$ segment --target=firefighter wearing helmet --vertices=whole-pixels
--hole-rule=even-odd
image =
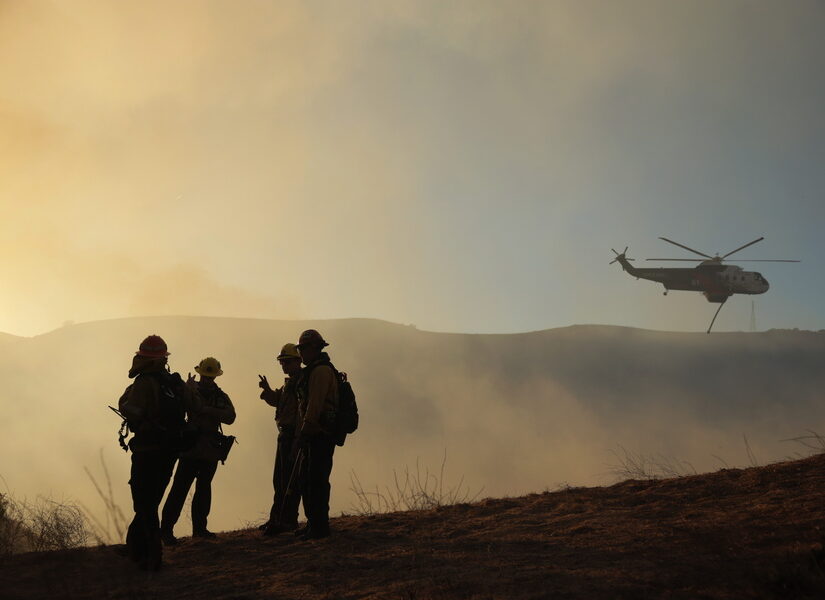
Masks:
[[[159,335],[150,335],[143,340],[133,358],[129,376],[134,382],[127,387],[119,402],[119,407],[134,435],[127,445],[132,452],[130,485],[135,515],[127,531],[126,542],[130,557],[144,570],[155,571],[162,565],[162,550],[158,512],[159,505],[170,479],[175,462],[181,449],[187,445],[185,433],[185,412],[197,406],[198,398],[184,382],[178,373],[171,373],[166,362],[170,353],[165,342]],[[190,374],[189,381],[194,381]]]
[[[261,527],[264,535],[271,536],[296,529],[300,499],[300,489],[296,482],[297,474],[293,475],[297,449],[296,427],[298,420],[297,384],[302,371],[301,358],[295,343],[285,343],[276,359],[285,375],[284,384],[275,390],[271,388],[266,376],[259,375],[259,386],[262,390],[260,396],[263,401],[275,408],[275,417],[278,433],[273,473],[273,485],[274,495],[268,522]]]
[[[299,437],[303,459],[300,463],[303,504],[307,520],[307,527],[299,531],[302,539],[316,539],[330,536],[329,519],[330,477],[336,440],[330,426],[338,407],[338,375],[327,353],[322,350],[329,345],[317,330],[310,329],[303,332],[300,336],[297,348],[305,367],[297,386],[299,409]]]
[[[217,469],[218,461],[223,459],[222,450],[223,438],[221,424],[233,424],[237,415],[229,397],[215,382],[215,378],[223,374],[220,362],[215,357],[206,357],[194,369],[201,376],[194,388],[200,400],[198,409],[188,411],[188,424],[195,430],[197,437],[195,444],[189,449],[182,452],[176,469],[172,485],[162,511],[161,526],[161,539],[165,545],[175,545],[178,541],[173,532],[174,526],[178,520],[191,486],[196,483],[191,505],[192,537],[215,538],[215,534],[207,530],[207,518],[211,508],[211,483]]]

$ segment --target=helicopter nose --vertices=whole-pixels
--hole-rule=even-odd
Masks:
[[[767,280],[764,280],[764,290],[767,291],[770,287],[770,285]]]

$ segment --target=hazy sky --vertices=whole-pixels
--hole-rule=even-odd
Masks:
[[[185,314],[288,318],[372,316],[440,331],[517,332],[589,322],[678,330],[704,330],[715,308],[696,293],[661,294],[661,287],[629,277],[609,262],[612,248],[631,247],[631,257],[687,255],[655,239],[662,234],[708,253],[726,252],[764,234],[766,241],[739,254],[743,258],[799,258],[802,264],[758,266],[773,287],[756,301],[758,327],[825,328],[825,284],[821,260],[825,223],[825,6],[821,1],[442,2],[193,2],[0,1],[0,330],[29,336],[74,321],[138,315]],[[748,329],[751,298],[737,297],[720,313],[719,329]]]

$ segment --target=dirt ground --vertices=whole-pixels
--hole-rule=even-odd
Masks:
[[[334,519],[332,538],[302,543],[289,534],[263,539],[256,530],[225,532],[215,540],[182,539],[180,546],[165,550],[163,571],[151,574],[141,572],[113,546],[60,552],[23,554],[0,565],[0,598],[96,599],[206,599],[311,598],[334,599],[381,598],[406,600],[507,598],[516,599],[782,598],[825,598],[822,552],[825,498],[825,455],[744,470],[735,469],[660,481],[626,481],[609,487],[568,489],[516,498],[494,499],[426,511]]]

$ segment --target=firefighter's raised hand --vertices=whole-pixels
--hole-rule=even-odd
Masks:
[[[186,385],[191,386],[195,385],[196,383],[195,377],[190,371],[187,376]]]
[[[278,408],[281,395],[281,389],[272,390],[266,376],[259,375],[259,386],[262,390],[260,397],[264,402],[273,407]]]

